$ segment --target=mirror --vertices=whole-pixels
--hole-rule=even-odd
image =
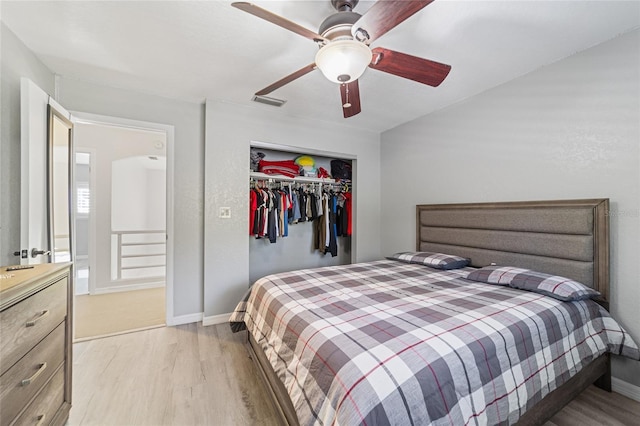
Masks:
[[[50,256],[51,262],[56,263],[73,261],[73,222],[72,214],[73,210],[72,203],[73,199],[72,192],[72,133],[73,123],[49,105],[48,111],[48,219]]]

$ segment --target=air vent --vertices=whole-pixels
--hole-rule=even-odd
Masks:
[[[255,103],[256,102],[272,106],[281,107],[287,101],[278,99],[265,96],[261,96],[257,95],[252,98],[252,99]]]

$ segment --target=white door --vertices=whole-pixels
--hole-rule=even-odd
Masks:
[[[69,113],[33,82],[26,78],[21,78],[21,85],[21,234],[19,255],[21,264],[49,263],[51,259],[50,235],[51,231],[48,212],[50,205],[48,172],[50,165],[48,154],[48,111],[49,105],[61,116],[69,118]]]

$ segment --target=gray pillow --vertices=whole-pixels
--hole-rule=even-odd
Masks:
[[[456,269],[464,267],[470,263],[469,259],[453,255],[429,252],[400,252],[387,257],[387,259],[395,260],[407,263],[418,264],[422,264],[436,269],[447,270]]]
[[[518,289],[530,291],[549,296],[564,301],[573,301],[599,297],[601,294],[597,291],[583,284],[565,277],[543,273],[526,269],[506,266],[489,266],[473,271],[465,278],[474,281],[507,286]]]

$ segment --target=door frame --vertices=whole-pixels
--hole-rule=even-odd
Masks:
[[[174,311],[173,309],[174,279],[174,198],[174,126],[165,124],[142,121],[75,111],[71,111],[72,122],[82,124],[89,124],[110,125],[120,127],[142,130],[160,131],[166,134],[166,245],[166,265],[165,288],[165,322],[168,326],[173,324]],[[74,156],[76,144],[74,140]],[[94,267],[90,258],[90,264]]]

